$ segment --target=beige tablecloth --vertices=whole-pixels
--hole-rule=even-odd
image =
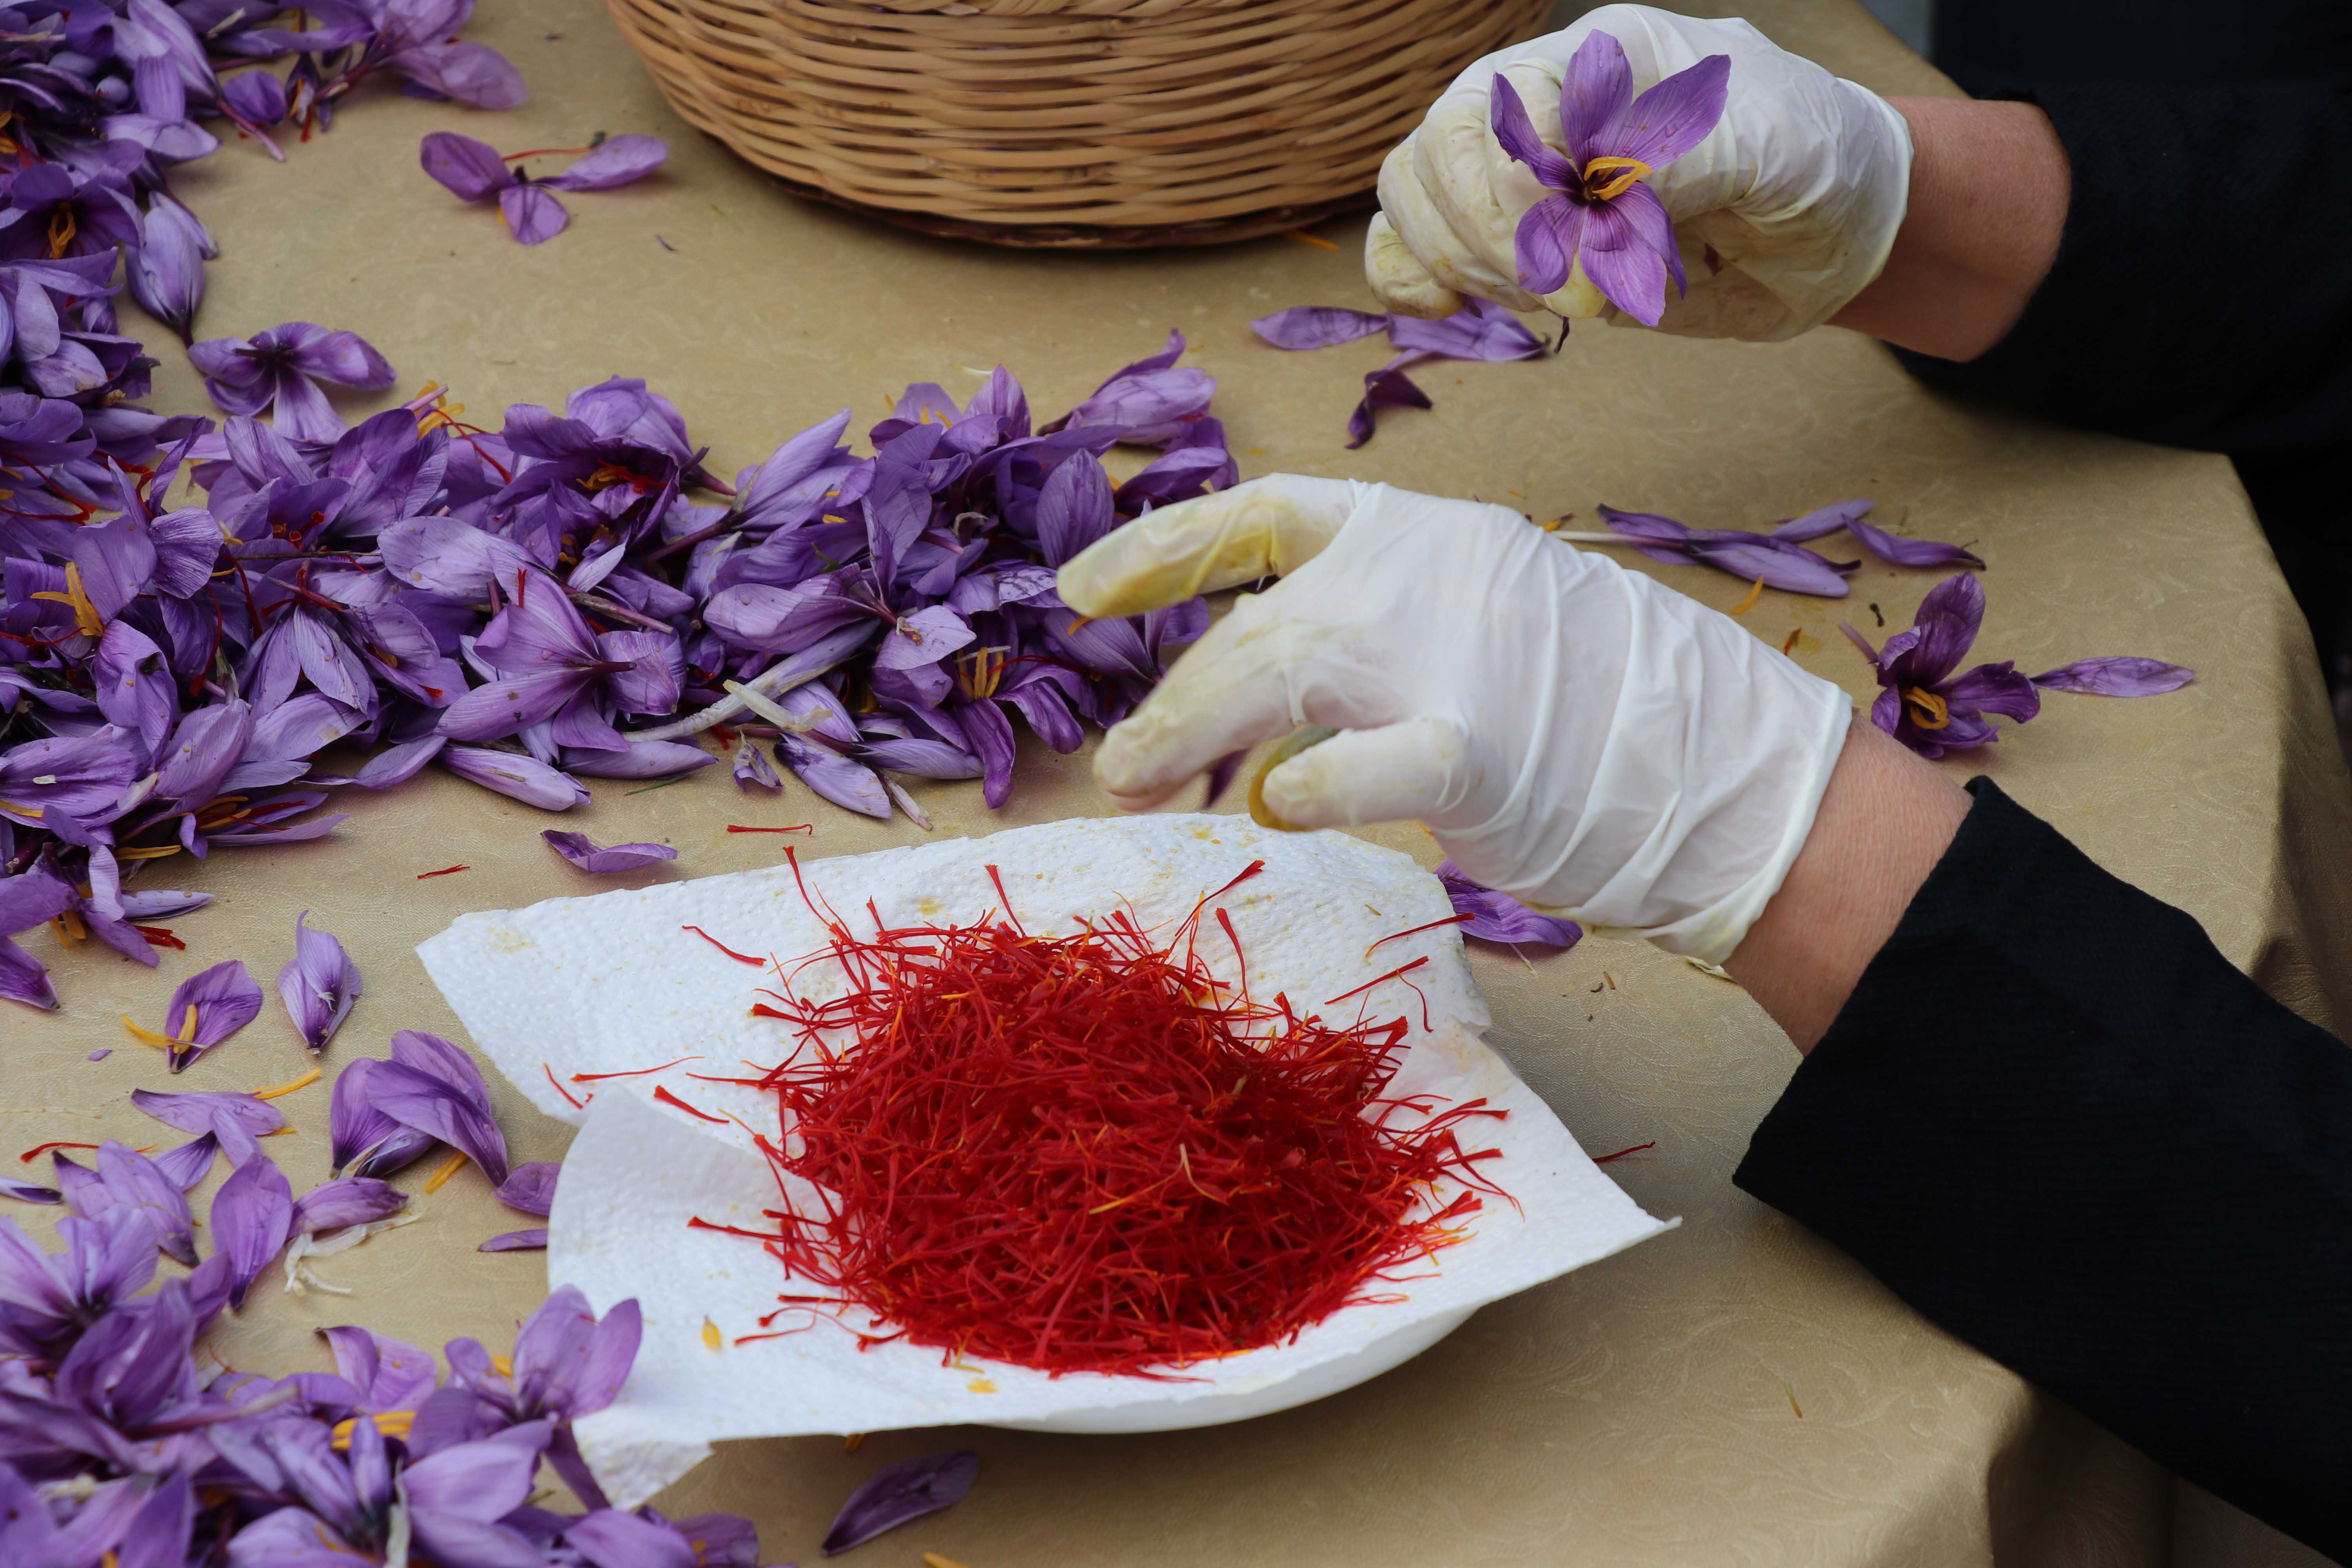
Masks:
[[[403,396],[429,378],[451,384],[479,418],[618,374],[649,377],[729,473],[846,402],[865,424],[912,379],[966,394],[1001,360],[1052,413],[1180,325],[1222,383],[1217,403],[1245,470],[1351,474],[1588,519],[1601,500],[1712,525],[1755,525],[1853,494],[1907,509],[1910,531],[1979,542],[1990,609],[1979,650],[2036,669],[2094,653],[2152,654],[2198,668],[2193,688],[2147,702],[2053,697],[2038,721],[1951,770],[1988,772],[2120,874],[2194,912],[2228,954],[2313,1018],[2352,1026],[2345,845],[2352,821],[2306,637],[2225,461],[2051,428],[1924,393],[1875,344],[1835,330],[1778,347],[1690,342],[1593,325],[1536,363],[1433,367],[1434,411],[1393,413],[1360,454],[1342,450],[1342,424],[1378,342],[1299,356],[1257,346],[1245,320],[1294,302],[1363,303],[1356,225],[1333,225],[1336,253],[1279,238],[1218,252],[1097,257],[991,252],[908,236],[791,200],[669,114],[599,9],[581,0],[503,0],[474,26],[524,69],[534,101],[502,117],[370,92],[281,167],[243,144],[187,170],[176,184],[223,240],[202,330],[241,334],[291,318],[360,331],[401,369]],[[2170,1484],[2147,1463],[1916,1317],[1849,1259],[1730,1187],[1727,1175],[1797,1058],[1739,990],[1640,947],[1594,941],[1558,958],[1478,957],[1500,1047],[1590,1149],[1657,1143],[1610,1169],[1645,1208],[1685,1223],[1653,1244],[1496,1306],[1404,1369],[1314,1406],[1232,1427],[1107,1439],[972,1430],[740,1444],[682,1484],[663,1506],[750,1513],[772,1560],[807,1559],[845,1493],[884,1458],[968,1443],[984,1454],[983,1479],[963,1505],[860,1550],[856,1561],[909,1564],[929,1549],[976,1568],[1263,1564],[1937,1564],[2161,1562]],[[461,1034],[411,952],[457,913],[589,889],[535,835],[554,819],[435,773],[387,795],[348,795],[352,821],[321,843],[156,865],[144,885],[204,887],[220,901],[175,923],[191,944],[153,972],[35,935],[66,1004],[53,1017],[9,1008],[0,1118],[12,1151],[48,1139],[153,1136],[126,1095],[166,1077],[115,1016],[152,1020],[180,977],[232,956],[267,981],[289,954],[297,911],[347,942],[368,988],[327,1063],[379,1054],[398,1027]],[[515,1224],[470,1169],[421,1205],[425,1220],[319,1267],[354,1293],[295,1299],[268,1287],[212,1341],[226,1362],[273,1373],[330,1364],[312,1327],[353,1321],[428,1345],[465,1334],[501,1346],[545,1287],[538,1255],[477,1256],[476,1243]],[[419,173],[419,136],[445,127],[513,148],[578,145],[598,130],[669,136],[667,174],[627,190],[574,197],[572,230],[532,250]],[[677,846],[679,878],[758,865],[777,841],[725,834],[725,822],[816,822],[815,853],[856,853],[921,837],[847,816],[792,787],[781,805],[739,795],[722,766],[651,794],[610,783],[559,826]],[[1834,625],[1902,626],[1934,577],[1868,564],[1843,605],[1767,594],[1745,624],[1859,695],[1867,672]],[[1886,90],[1950,90],[1851,5],[1776,0],[1749,13],[1783,40]],[[1028,746],[1010,807],[992,815],[971,784],[923,791],[942,836],[1100,811],[1086,763]],[[263,1016],[173,1087],[251,1089],[309,1065],[273,998]],[[325,1081],[280,1101],[296,1131],[269,1146],[301,1189],[326,1175]],[[560,1157],[567,1133],[499,1085],[499,1112],[518,1160]],[[158,406],[205,405],[177,349],[164,350]],[[1745,585],[1698,569],[1652,568],[1725,609]],[[1434,858],[1409,827],[1372,836]]]

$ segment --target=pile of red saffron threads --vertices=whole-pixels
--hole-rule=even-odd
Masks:
[[[1384,1098],[1410,1027],[1405,1018],[1338,1027],[1216,980],[1195,949],[1200,907],[1161,944],[1122,912],[1064,936],[1030,935],[1008,911],[968,925],[882,926],[862,938],[826,909],[829,946],[785,971],[832,962],[846,975],[846,993],[821,1003],[779,994],[753,1011],[792,1026],[794,1055],[753,1083],[776,1094],[779,1127],[756,1140],[793,1202],[769,1213],[778,1230],[755,1236],[798,1277],[839,1296],[789,1296],[770,1320],[862,1307],[877,1320],[866,1343],[898,1340],[1040,1370],[1170,1376],[1168,1370],[1283,1341],[1349,1305],[1388,1299],[1378,1292],[1456,1239],[1485,1193],[1506,1195],[1473,1168],[1500,1151],[1466,1152],[1456,1136],[1466,1119],[1503,1116],[1479,1100],[1441,1110],[1432,1097]]]

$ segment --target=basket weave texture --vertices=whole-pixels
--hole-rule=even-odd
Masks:
[[[1213,241],[1268,232],[1362,202],[1384,157],[1463,66],[1537,29],[1550,0],[608,0],[614,16],[679,114],[758,166],[809,194],[917,226],[1015,244],[1113,246]]]

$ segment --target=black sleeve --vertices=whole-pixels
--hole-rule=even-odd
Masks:
[[[2340,82],[2094,83],[1995,87],[1990,95],[2036,101],[2049,116],[2072,162],[2072,200],[2054,266],[2012,331],[1990,352],[1965,365],[1906,353],[1904,362],[1927,381],[1984,394],[2054,421],[2170,445],[2228,452],[2252,472],[2302,466],[2352,435],[2352,98]]]
[[[1836,1021],[1758,1130],[1735,1181],[1852,1253],[1915,1309],[2175,1470],[2322,1552],[2352,1560],[2352,1050],[2271,1000],[2221,956],[2193,920],[2111,877],[1982,778],[1964,826]]]

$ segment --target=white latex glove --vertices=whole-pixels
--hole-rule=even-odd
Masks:
[[[1270,591],[1241,597],[1097,752],[1097,780],[1127,809],[1154,806],[1222,755],[1311,724],[1346,731],[1285,762],[1265,779],[1265,802],[1287,823],[1316,828],[1418,817],[1471,878],[1598,927],[1630,928],[1670,950],[1719,964],[1738,945],[1801,849],[1847,731],[1850,700],[1715,611],[1545,533],[1508,509],[1347,481],[1276,475],[1154,511],[1104,538],[1060,569],[1060,596],[1085,616],[1128,615],[1278,573]]]
[[[1906,120],[1884,99],[1772,44],[1744,20],[1697,20],[1640,5],[1606,5],[1567,29],[1486,57],[1464,71],[1385,161],[1378,185],[1381,206],[1368,233],[1366,269],[1374,292],[1395,311],[1433,318],[1452,314],[1466,292],[1521,311],[1547,308],[1578,319],[1601,314],[1606,303],[1580,274],[1541,300],[1518,287],[1514,237],[1520,216],[1549,191],[1504,153],[1488,125],[1491,80],[1499,69],[1520,95],[1544,143],[1560,150],[1559,89],[1568,61],[1591,32],[1608,32],[1624,47],[1635,94],[1714,54],[1730,57],[1726,111],[1713,132],[1688,153],[1645,177],[1674,221],[1690,289],[1681,298],[1669,283],[1661,330],[1681,334],[1764,341],[1789,338],[1827,321],[1879,275],[1906,212],[1913,147]]]

